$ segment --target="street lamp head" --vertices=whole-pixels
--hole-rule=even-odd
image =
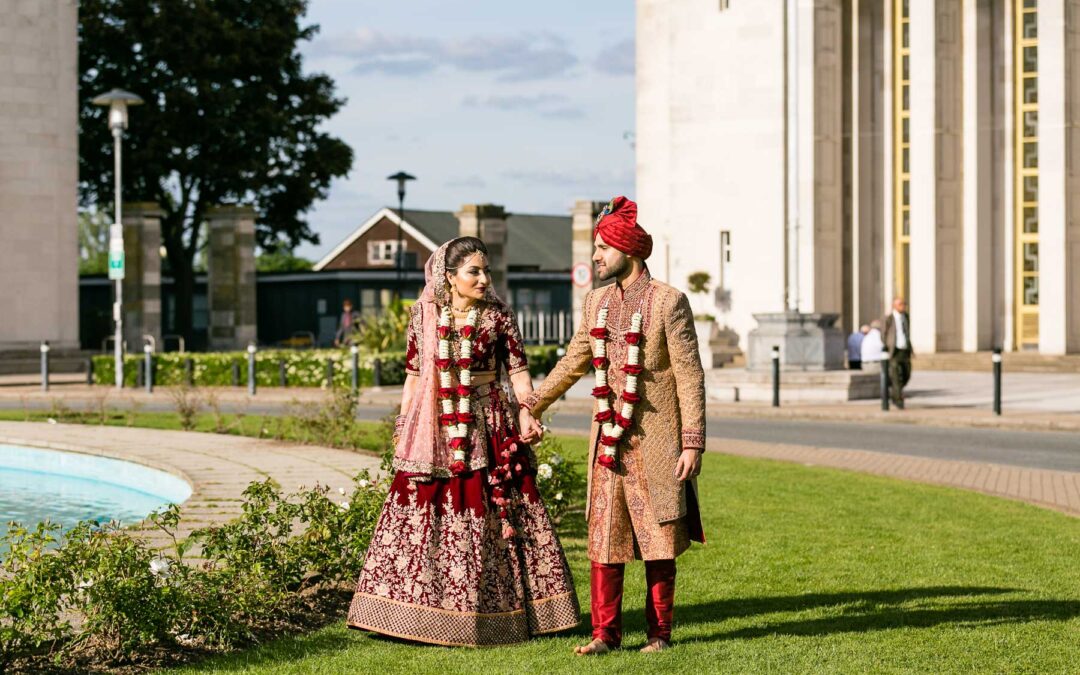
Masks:
[[[91,99],[94,105],[104,106],[109,108],[108,118],[109,126],[114,132],[126,129],[128,125],[128,115],[127,110],[128,106],[138,105],[144,102],[139,96],[121,89],[114,89]]]
[[[397,182],[399,201],[404,199],[406,182],[412,180],[416,180],[416,177],[409,174],[403,171],[399,171],[398,173],[387,177],[387,180],[393,180]]]

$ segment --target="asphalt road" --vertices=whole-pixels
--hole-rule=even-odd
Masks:
[[[1037,432],[889,424],[868,424],[822,421],[754,419],[716,417],[707,419],[708,439],[729,439],[830,448],[863,450],[941,459],[984,462],[1033,468],[1080,472],[1080,434],[1067,432]],[[557,430],[584,432],[588,429],[590,416],[582,413],[563,412],[552,415],[551,427]],[[284,406],[269,402],[246,405],[224,402],[220,406],[223,412],[243,411],[250,415],[270,415],[284,413]],[[390,408],[373,406],[360,406],[358,419],[376,420],[386,415]],[[176,408],[170,399],[147,403],[140,409],[148,411],[172,411]],[[0,401],[1,408],[21,408],[20,402]],[[32,407],[48,409],[44,402],[28,402]]]

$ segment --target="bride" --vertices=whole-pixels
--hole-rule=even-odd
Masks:
[[[544,431],[514,399],[524,399],[533,390],[524,348],[512,311],[492,290],[487,248],[479,238],[461,237],[442,245],[426,263],[426,287],[412,309],[408,331],[405,385],[395,435],[394,479],[369,547],[348,615],[349,627],[422,642],[458,646],[504,645],[526,641],[530,636],[569,629],[579,623],[579,609],[566,559],[535,484],[535,460],[528,444],[539,440]]]

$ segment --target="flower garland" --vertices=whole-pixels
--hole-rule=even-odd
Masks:
[[[435,361],[440,377],[439,397],[441,401],[440,423],[446,427],[450,446],[453,451],[453,461],[449,469],[455,476],[467,470],[465,459],[470,443],[470,426],[475,420],[471,407],[471,395],[472,337],[475,331],[478,315],[476,308],[470,309],[464,326],[460,330],[460,353],[458,359],[451,359],[450,342],[452,316],[450,306],[444,306],[438,324],[438,356]],[[459,367],[458,387],[453,386],[450,369],[453,364]],[[454,399],[455,393],[458,397],[456,405]]]
[[[591,394],[598,400],[598,410],[595,420],[602,425],[600,439],[601,453],[597,462],[613,471],[617,466],[616,449],[625,430],[631,426],[634,404],[641,400],[637,392],[638,378],[642,371],[640,363],[640,350],[642,318],[640,311],[633,314],[630,328],[624,338],[628,345],[627,362],[622,369],[627,375],[626,385],[621,396],[622,406],[620,411],[614,411],[610,399],[612,392],[607,379],[607,370],[610,362],[607,356],[606,342],[609,334],[607,326],[608,307],[604,307],[599,310],[596,327],[590,331],[590,336],[594,338],[593,363],[595,370],[595,386]]]

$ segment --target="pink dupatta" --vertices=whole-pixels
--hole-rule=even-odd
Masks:
[[[438,351],[437,327],[441,308],[451,303],[446,276],[446,250],[453,240],[444,244],[431,255],[425,265],[425,287],[416,304],[422,319],[422,333],[420,337],[420,369],[419,380],[405,415],[404,425],[395,449],[393,465],[394,470],[425,476],[449,477],[453,454],[448,444],[446,434],[439,422],[440,404],[438,399],[439,375],[434,356]],[[482,415],[477,414],[478,421],[471,428],[471,448],[468,453],[467,463],[472,470],[487,467],[487,442],[483,432]],[[507,311],[507,305],[488,287],[484,301]]]

